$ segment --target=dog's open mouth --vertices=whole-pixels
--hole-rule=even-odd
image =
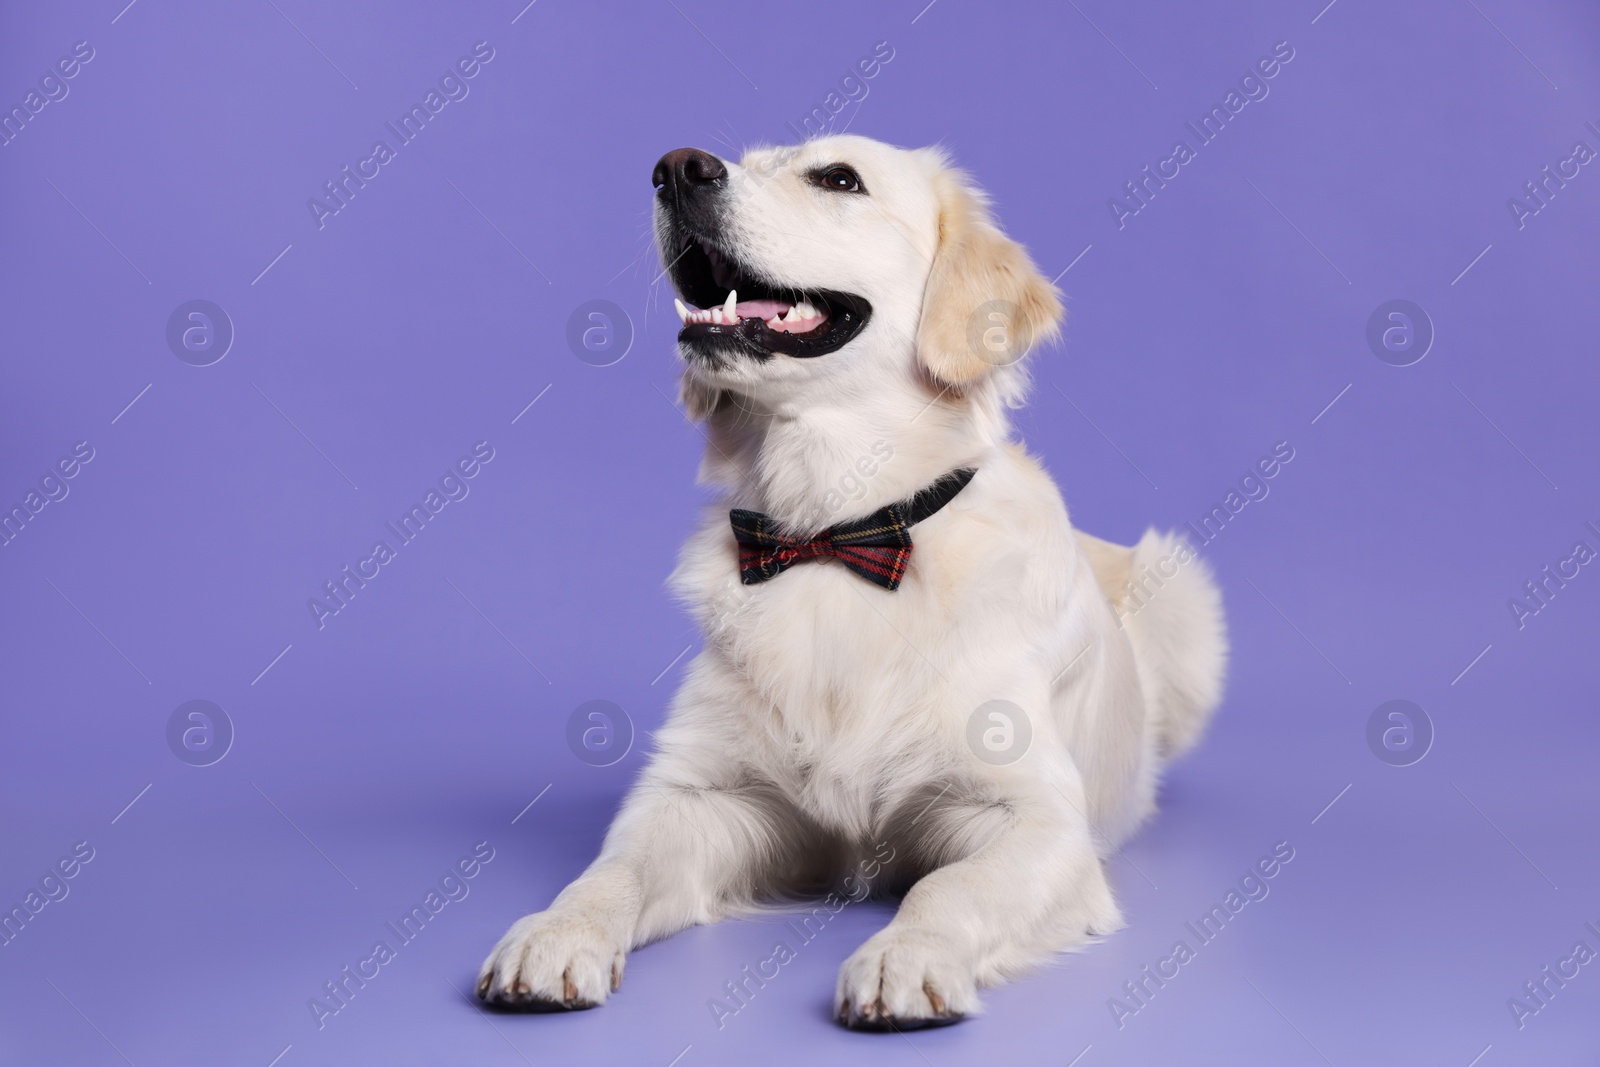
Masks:
[[[805,359],[828,354],[844,346],[863,329],[871,313],[870,303],[858,296],[829,290],[806,290],[775,285],[739,264],[735,258],[702,237],[685,235],[669,268],[674,285],[683,298],[674,301],[682,325],[679,340],[708,355],[723,351],[739,351],[763,359],[777,353]]]

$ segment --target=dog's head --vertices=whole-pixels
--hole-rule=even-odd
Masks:
[[[850,381],[866,389],[913,379],[959,397],[984,380],[1020,381],[1015,368],[1031,347],[1056,335],[1062,311],[1058,293],[1036,268],[1025,250],[1001,231],[989,212],[987,198],[937,149],[903,150],[858,136],[834,136],[791,147],[754,149],[737,164],[689,147],[670,152],[654,167],[655,225],[660,252],[680,299],[679,349],[687,367],[685,397],[694,416],[714,410],[724,390],[746,395],[763,404],[782,405],[815,385],[835,392]]]

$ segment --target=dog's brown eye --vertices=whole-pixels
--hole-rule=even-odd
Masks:
[[[822,187],[831,191],[852,192],[864,192],[860,177],[853,169],[842,165],[827,168],[818,172],[814,178],[815,182]]]

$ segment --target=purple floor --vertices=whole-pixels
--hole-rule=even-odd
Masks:
[[[0,546],[0,915],[0,1064],[302,1066],[360,1064],[1330,1064],[1589,1065],[1600,1047],[1600,791],[1597,342],[1600,332],[1600,15],[1579,0],[1146,4],[819,3],[758,10],[726,0],[352,5],[288,0],[98,0],[0,13],[0,509],[29,511]],[[896,1036],[845,1033],[827,1017],[837,965],[891,914],[883,904],[849,906],[808,943],[779,917],[692,930],[633,955],[623,989],[604,1009],[565,1017],[484,1015],[465,998],[481,958],[512,919],[544,905],[590,858],[697,640],[661,585],[705,497],[692,483],[702,439],[676,409],[672,312],[649,236],[650,167],[665,149],[790,141],[805,115],[839,106],[833,125],[904,145],[942,142],[994,195],[1000,216],[1070,296],[1065,343],[1036,355],[1034,399],[1017,419],[1086,530],[1123,541],[1209,513],[1279,441],[1295,456],[1203,549],[1225,587],[1235,651],[1227,698],[1206,743],[1169,774],[1161,813],[1111,866],[1127,928],[987,997],[987,1014],[952,1029]],[[307,605],[481,441],[475,478],[346,605],[319,620]],[[475,73],[445,83],[437,114],[340,205],[324,192],[464,57]],[[617,763],[591,767],[568,750],[567,718],[591,699],[618,704],[638,735]],[[1274,847],[1293,857],[1218,929],[1195,925]],[[796,957],[740,1002],[724,988],[780,940]],[[1182,139],[1193,157],[1137,200],[1126,190]],[[337,1002],[326,993],[382,939],[393,955]],[[606,343],[573,347],[595,300],[614,304]],[[406,941],[390,928],[433,890],[439,910]],[[1239,107],[1209,142],[1190,128],[1233,91]]]

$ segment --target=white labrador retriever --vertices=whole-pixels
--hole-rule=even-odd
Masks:
[[[543,911],[518,920],[483,963],[477,994],[492,1007],[530,1011],[595,1007],[619,986],[628,950],[687,927],[842,883],[852,900],[869,891],[904,894],[896,917],[843,963],[836,990],[837,1019],[852,1028],[907,1028],[952,1022],[979,1009],[978,991],[1121,924],[1103,860],[1151,814],[1162,764],[1195,743],[1220,696],[1227,648],[1218,591],[1186,543],[1152,532],[1130,549],[1074,532],[1056,485],[1013,438],[1006,411],[1022,401],[1027,350],[1058,333],[1059,294],[991,217],[985,196],[936,149],[904,150],[852,135],[751,152],[738,164],[689,148],[667,154],[654,170],[656,235],[678,293],[684,405],[709,438],[701,475],[727,494],[686,545],[672,583],[699,617],[706,641],[656,738],[656,750],[591,866]]]

